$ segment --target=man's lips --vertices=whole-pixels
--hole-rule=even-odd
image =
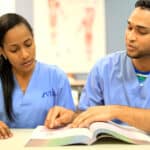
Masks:
[[[134,45],[128,44],[127,45],[127,49],[130,50],[136,50],[136,47]]]

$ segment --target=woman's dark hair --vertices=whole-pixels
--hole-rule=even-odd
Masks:
[[[149,9],[150,11],[150,0],[138,0],[135,4],[135,8],[140,7],[143,9]]]
[[[3,57],[3,55],[1,55],[0,58],[0,77],[2,85],[3,90],[4,104],[6,114],[9,120],[13,121],[14,119],[14,117],[12,105],[12,96],[14,89],[14,80],[12,71],[12,67],[8,60]],[[3,50],[4,39],[7,32],[11,29],[17,25],[23,24],[28,28],[32,35],[33,35],[33,32],[31,27],[27,20],[21,16],[17,14],[13,13],[7,13],[9,14],[2,15],[0,18],[0,46]]]

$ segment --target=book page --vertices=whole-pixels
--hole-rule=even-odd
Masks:
[[[25,146],[59,146],[63,145],[78,144],[89,144],[90,140],[91,142],[92,134],[88,128],[70,128],[69,126],[61,128],[55,129],[49,129],[44,126],[38,126],[33,132],[31,137],[27,142]]]
[[[39,126],[33,131],[32,138],[35,139],[43,139],[58,138],[69,136],[76,136],[83,135],[88,137],[91,138],[92,136],[91,132],[86,128],[71,128],[67,126],[65,127],[54,129],[49,129],[44,126]]]
[[[140,140],[141,142],[150,143],[150,136],[149,136],[143,131],[133,127],[124,125],[117,124],[113,122],[109,121],[111,122],[98,122],[94,123],[90,126],[90,130],[94,133],[94,136],[96,136],[101,133],[106,133],[114,136],[114,137],[130,143],[140,144]]]

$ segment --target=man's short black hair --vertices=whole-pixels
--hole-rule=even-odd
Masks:
[[[149,9],[150,11],[150,0],[138,0],[135,4],[135,8],[140,7],[144,9]]]

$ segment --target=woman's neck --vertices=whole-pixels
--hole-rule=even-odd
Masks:
[[[24,73],[22,72],[18,72],[14,70],[13,71],[15,77],[23,93],[25,93],[26,90],[30,81],[32,74],[34,69],[29,72]]]

